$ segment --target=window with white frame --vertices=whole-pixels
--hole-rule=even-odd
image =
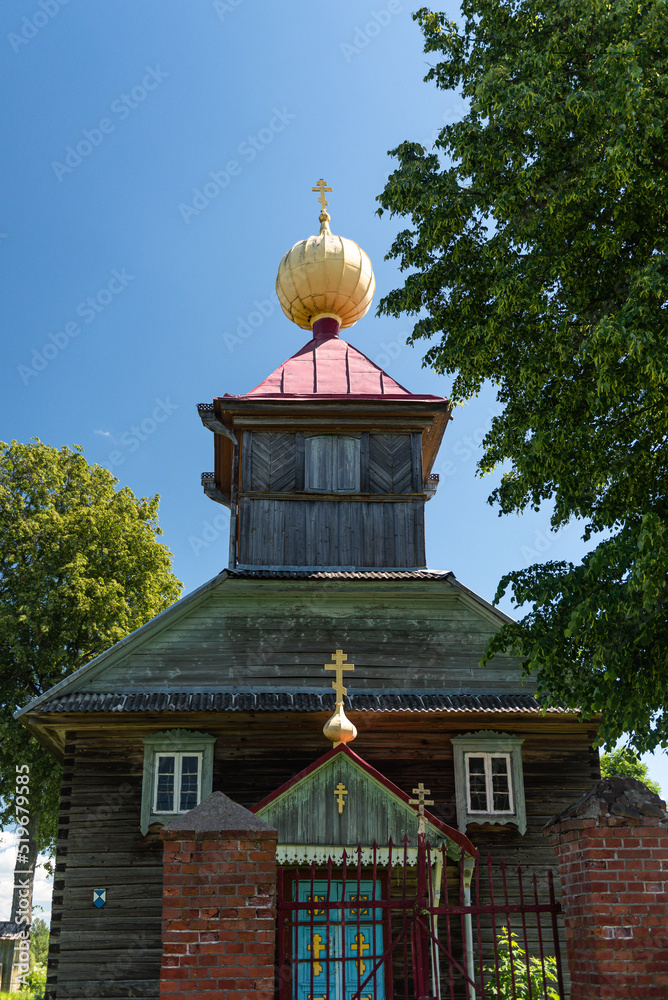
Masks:
[[[170,731],[158,733],[144,739],[144,760],[141,817],[141,831],[146,834],[150,825],[158,822],[164,824],[195,807],[211,794],[214,737],[207,734],[175,729]]]
[[[522,739],[509,734],[490,731],[481,731],[452,738],[458,825],[461,832],[465,832],[471,823],[514,824],[523,835],[526,830],[526,814],[521,753]]]
[[[513,814],[510,754],[473,752],[465,754],[466,770],[467,801],[469,813],[500,814]]]
[[[166,814],[182,813],[194,808],[200,801],[202,753],[182,753],[156,753],[154,760],[154,791],[153,814]]]

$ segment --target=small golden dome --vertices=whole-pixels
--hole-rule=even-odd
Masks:
[[[327,739],[331,741],[336,745],[350,742],[356,738],[357,734],[357,730],[355,726],[347,717],[344,710],[342,702],[337,703],[335,714],[332,715],[323,728],[323,733]]]
[[[324,207],[319,216],[321,226],[319,234],[297,243],[285,254],[280,263],[276,283],[276,292],[285,315],[302,329],[310,330],[317,319],[331,317],[337,319],[341,328],[348,328],[364,316],[370,307],[375,289],[375,280],[370,260],[366,254],[354,241],[332,234],[329,225],[330,217]]]

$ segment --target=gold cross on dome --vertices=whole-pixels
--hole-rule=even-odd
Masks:
[[[319,199],[322,211],[325,212],[329,203],[325,197],[325,192],[331,192],[332,188],[326,186],[326,182],[322,179],[320,179],[315,187],[312,188],[312,191],[319,191],[320,193]]]
[[[423,782],[420,782],[417,788],[413,788],[413,793],[417,795],[417,799],[409,799],[409,804],[417,806],[418,818],[418,835],[425,833],[425,818],[424,820],[425,805],[433,805],[435,801],[426,799],[425,796],[430,795],[430,790],[424,788]]]
[[[337,704],[342,703],[344,697],[347,693],[347,688],[343,686],[343,682],[342,678],[344,670],[354,671],[354,663],[346,664],[347,656],[339,649],[333,655],[333,662],[323,666],[325,670],[336,670],[336,679],[332,682],[332,686],[336,693]]]

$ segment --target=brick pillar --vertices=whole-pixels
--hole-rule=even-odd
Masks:
[[[551,819],[544,830],[555,846],[559,863],[572,1000],[666,1000],[668,993],[668,821],[664,801],[633,778],[613,777],[602,780],[575,804]]]
[[[175,1000],[182,995],[190,1000],[272,1000],[274,993],[274,946],[276,919],[275,899],[277,831],[220,792],[215,792],[196,808],[163,828],[160,835],[164,842],[162,953],[160,1000]]]

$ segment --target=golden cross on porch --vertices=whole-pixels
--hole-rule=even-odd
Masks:
[[[320,934],[316,933],[313,937],[312,942],[312,946],[308,944],[308,950],[312,952],[315,960],[313,964],[313,971],[315,976],[319,976],[322,971],[322,965],[318,960],[320,957],[320,953],[326,949]]]
[[[354,942],[350,946],[351,950],[357,951],[359,956],[356,960],[360,973],[363,974],[366,969],[366,965],[362,959],[363,959],[365,951],[368,951],[370,947],[363,933],[355,935]]]
[[[425,818],[424,820],[425,805],[433,805],[435,801],[426,799],[425,796],[430,795],[430,790],[425,788],[423,782],[420,782],[417,788],[413,788],[413,793],[417,795],[417,799],[409,799],[409,804],[417,806],[418,818],[418,835],[423,835],[425,832]]]
[[[336,679],[332,682],[332,686],[336,693],[336,698],[337,704],[342,703],[344,695],[347,695],[347,688],[343,686],[343,681],[342,676],[344,670],[354,671],[354,663],[346,664],[347,656],[339,648],[332,657],[334,662],[324,665],[325,670],[336,670]]]
[[[320,179],[315,187],[312,188],[312,191],[320,191],[319,199],[322,211],[325,212],[329,203],[325,197],[325,192],[332,192],[332,187],[326,187],[326,182],[322,179]]]

